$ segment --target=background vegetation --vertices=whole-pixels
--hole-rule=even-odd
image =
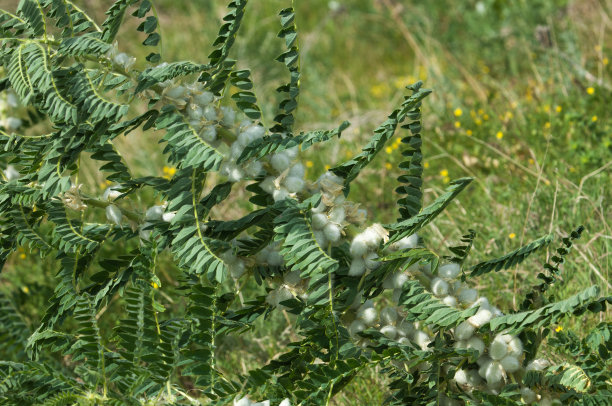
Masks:
[[[587,229],[565,266],[564,284],[558,289],[558,297],[566,297],[594,284],[601,286],[603,295],[610,295],[609,273],[611,262],[612,232],[609,226],[612,172],[612,124],[609,106],[612,101],[610,70],[612,23],[612,1],[525,0],[437,1],[358,0],[340,1],[309,0],[295,3],[300,40],[302,75],[297,131],[334,126],[347,119],[352,125],[333,148],[316,147],[307,153],[309,178],[315,180],[326,168],[351,155],[401,99],[406,85],[420,79],[435,92],[423,103],[426,203],[434,199],[450,179],[473,175],[477,181],[422,236],[430,246],[454,246],[469,227],[479,232],[472,254],[475,261],[490,258],[493,253],[507,252],[548,232],[564,237],[580,223]],[[279,0],[251,1],[232,56],[253,72],[256,93],[268,116],[277,102],[274,89],[287,79],[283,64],[272,62],[282,50],[282,42],[273,34],[278,31],[277,11],[289,2]],[[160,20],[163,39],[162,59],[205,61],[225,8],[225,1],[158,0],[154,2]],[[33,326],[53,291],[54,268],[41,262],[36,253],[22,251],[9,260],[0,277],[0,288],[14,298],[23,314],[33,315]],[[279,317],[262,321],[257,332],[221,343],[219,349],[229,361],[222,368],[246,372],[253,363],[260,364],[274,357],[279,345],[295,338],[287,319]],[[389,187],[400,158],[398,150],[391,146],[352,190],[351,199],[362,203],[377,221],[389,221],[396,196]],[[525,286],[531,286],[546,259],[543,254],[526,261],[509,274],[489,274],[480,279],[482,293],[497,300],[501,309],[513,309]],[[168,173],[155,139],[133,136],[118,141],[119,150],[137,171]],[[336,404],[378,403],[383,396],[374,371],[367,371],[335,400]],[[136,21],[128,21],[119,35],[119,50],[137,56],[136,69],[145,68],[144,51],[134,34]],[[173,301],[172,289],[177,272],[167,257],[167,269],[160,275],[169,313],[183,305]],[[102,21],[104,11],[113,3],[108,0],[77,1]],[[558,327],[583,332],[600,320],[590,318]],[[101,190],[106,187],[102,175],[92,170],[81,180]],[[13,11],[19,1],[0,0],[0,7]],[[241,289],[263,289],[255,285]],[[394,25],[384,22],[391,16]]]

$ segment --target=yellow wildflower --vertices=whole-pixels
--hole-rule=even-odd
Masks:
[[[306,167],[308,168],[312,168],[313,166],[314,165],[312,161],[308,160],[307,162],[306,160]]]
[[[26,255],[25,253],[21,253],[19,256],[20,259],[26,259]]]
[[[468,129],[466,131],[466,135],[468,136],[472,136],[473,134],[472,130]]]
[[[156,282],[152,282],[151,285],[154,289],[158,289],[159,287],[159,286]]]
[[[483,118],[485,121],[489,120],[489,116],[488,114],[484,114],[483,117]]]
[[[557,113],[561,113],[562,109],[562,106],[558,105],[557,105],[555,109]]]
[[[596,122],[598,119],[597,115],[593,115],[595,116],[592,116],[591,120],[592,122]]]
[[[559,325],[559,327],[558,325],[555,329],[555,333],[556,331],[557,333],[562,331],[563,329],[563,327]]]
[[[444,169],[440,171],[440,175],[443,177],[448,177],[449,173],[448,170]]]
[[[391,170],[392,169],[392,165],[391,164],[387,162],[386,164],[385,162],[385,167],[387,170]]]
[[[496,136],[498,139],[502,139],[504,135],[502,131],[498,131],[496,135]]]
[[[387,154],[391,154],[393,150],[391,147],[387,146],[385,149],[385,151]]]
[[[450,178],[448,177],[444,177],[443,179],[443,183],[448,183],[450,182]]]
[[[481,107],[479,110],[478,108],[478,113],[479,115],[483,115],[484,113],[484,111]]]
[[[474,121],[476,125],[480,126],[482,124],[482,120],[480,118],[476,118],[478,119],[474,119],[476,120]]]
[[[528,163],[533,165],[535,162],[532,158],[529,158]]]
[[[551,124],[550,122],[546,122],[544,126],[545,129],[550,129],[551,125]]]
[[[330,169],[332,167],[329,165],[325,165],[324,167],[326,171]]]
[[[595,89],[592,87],[588,87],[586,90],[587,94],[592,95],[595,93]]]
[[[22,292],[26,294],[28,294],[30,292],[28,287],[26,286],[22,286],[24,287],[21,287]]]
[[[513,117],[513,113],[511,111],[507,111],[505,114],[505,119],[508,120],[512,119]]]
[[[461,122],[457,121],[454,123],[455,128],[460,128],[461,126]]]
[[[428,166],[430,166],[428,162],[424,162],[423,165],[423,167],[426,169],[430,167]]]
[[[463,113],[463,112],[461,108],[456,108],[454,111],[454,115],[457,117],[461,117]]]
[[[603,65],[606,66],[609,64],[609,59],[606,57],[605,56],[602,60]]]
[[[516,236],[516,234],[514,233],[510,233],[508,237],[511,239],[514,239]]]

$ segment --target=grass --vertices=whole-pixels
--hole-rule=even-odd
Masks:
[[[612,167],[611,82],[608,56],[612,58],[610,21],[612,2],[590,0],[453,2],[446,0],[413,4],[391,0],[354,0],[332,10],[326,0],[312,0],[295,4],[300,38],[302,77],[297,129],[332,128],[345,119],[353,123],[337,144],[312,148],[304,157],[312,163],[307,175],[313,181],[328,167],[356,154],[373,130],[402,99],[404,86],[419,79],[435,91],[424,103],[425,201],[431,202],[451,179],[471,175],[477,180],[447,211],[421,234],[429,246],[447,255],[447,246],[456,244],[469,227],[479,233],[471,257],[471,264],[510,251],[549,232],[559,240],[581,223],[587,228],[564,268],[564,283],[553,292],[561,299],[596,284],[608,295],[612,243],[610,193]],[[290,2],[269,0],[250,4],[232,55],[242,68],[250,67],[266,119],[270,121],[278,97],[273,90],[289,78],[281,63],[271,62],[281,52],[282,42],[273,35],[278,29],[277,11]],[[224,10],[220,2],[154,1],[160,18],[164,60],[192,59],[204,63]],[[218,345],[224,370],[241,373],[274,357],[295,335],[282,315],[261,321],[254,332]],[[349,198],[366,206],[373,220],[383,222],[395,217],[394,178],[399,175],[400,146],[385,151],[357,182]],[[483,294],[497,299],[501,309],[512,310],[535,282],[535,277],[556,245],[506,273],[484,275],[476,283]],[[25,251],[9,263],[2,278],[20,288],[18,302],[36,308],[50,294],[49,283],[54,270],[44,264],[37,272],[25,272],[39,262]],[[119,149],[136,172],[162,174],[163,158],[151,135],[122,138]],[[359,375],[344,391],[333,399],[333,404],[380,404],[385,395],[376,370]],[[119,48],[139,56],[139,68],[143,68],[144,52],[132,35],[137,23],[128,21],[121,34]],[[609,320],[610,312],[594,317],[566,320],[564,328],[584,332],[600,318]],[[78,1],[97,13],[99,22],[111,1]],[[103,178],[91,167],[88,183],[97,188]],[[14,9],[16,1],[0,0],[0,8]],[[171,269],[170,260],[161,258],[161,264]],[[172,286],[170,271],[164,281]],[[262,287],[245,287],[263,293]]]

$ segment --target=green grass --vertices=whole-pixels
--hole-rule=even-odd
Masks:
[[[449,179],[472,175],[477,181],[421,236],[443,255],[470,227],[479,233],[470,259],[474,263],[510,251],[548,232],[558,239],[547,253],[541,252],[511,271],[483,276],[477,281],[482,293],[496,300],[502,309],[513,310],[535,282],[535,277],[559,240],[581,223],[587,228],[564,267],[564,283],[553,291],[558,298],[566,297],[595,284],[610,295],[611,239],[612,123],[609,106],[612,101],[610,67],[612,31],[607,24],[612,12],[612,1],[465,1],[407,2],[388,0],[359,0],[340,2],[342,9],[331,12],[326,1],[296,2],[302,73],[298,129],[333,128],[345,119],[353,123],[338,143],[313,148],[304,157],[313,163],[307,174],[312,181],[330,167],[357,153],[372,131],[401,100],[404,86],[420,78],[435,92],[423,102],[426,203],[440,194]],[[252,69],[256,92],[269,123],[279,98],[273,90],[289,78],[282,65],[272,61],[282,50],[282,43],[274,34],[278,29],[277,10],[288,5],[289,1],[268,0],[250,3],[232,55],[239,67]],[[154,2],[161,20],[164,60],[192,59],[204,63],[224,11],[221,2],[162,0]],[[259,323],[256,331],[218,345],[225,371],[242,373],[273,358],[295,335],[285,317],[277,315]],[[373,221],[385,222],[396,216],[394,186],[401,157],[399,148],[391,148],[363,173],[349,197],[367,208]],[[43,297],[49,297],[54,269],[26,252],[26,259],[12,258],[2,276],[2,282],[16,288],[18,302],[29,309],[42,308]],[[136,172],[161,172],[164,158],[151,135],[122,138],[119,148]],[[380,404],[385,395],[376,370],[360,374],[343,393],[334,398],[334,404]],[[127,22],[118,48],[139,56],[139,68],[144,68],[144,51],[134,37],[136,22]],[[562,327],[584,333],[597,321],[594,315],[585,321],[571,318]],[[110,0],[78,2],[97,12],[100,22]],[[167,267],[161,279],[170,287],[175,273],[169,258],[161,258],[160,268]],[[97,187],[103,178],[93,169],[84,176],[91,187]],[[13,9],[17,2],[2,0],[0,7]],[[263,287],[246,287],[251,292],[263,293]],[[484,15],[477,11],[476,2],[485,5]],[[610,312],[599,316],[609,320]]]

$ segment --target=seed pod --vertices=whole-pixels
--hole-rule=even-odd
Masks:
[[[414,332],[413,338],[414,342],[424,351],[431,350],[428,346],[431,342],[431,340],[429,336],[424,331],[418,330]]]
[[[385,308],[381,310],[380,317],[383,324],[387,324],[390,325],[394,323],[397,319],[398,315],[396,309],[392,307],[385,307]]]
[[[105,210],[107,219],[117,225],[121,224],[122,218],[122,213],[120,209],[117,206],[113,205],[108,205]]]
[[[280,153],[274,154],[270,159],[270,163],[274,169],[278,171],[278,172],[282,172],[288,168],[290,164],[290,158],[285,154],[281,152]]]
[[[377,269],[381,264],[377,259],[378,259],[378,255],[373,252],[368,254],[365,257],[365,262],[366,268],[370,269],[371,270]]]
[[[467,375],[466,371],[462,369],[458,369],[455,374],[453,379],[458,383],[456,384],[463,385],[461,386],[467,385],[468,381],[467,380]]]
[[[386,325],[380,329],[380,332],[386,336],[388,338],[392,340],[396,338],[397,334],[397,328],[391,325]]]
[[[464,321],[457,326],[454,333],[455,335],[455,339],[460,340],[466,340],[470,338],[473,334],[475,330],[475,327],[466,321]]]
[[[373,307],[368,307],[370,308],[361,309],[358,311],[357,316],[359,319],[363,321],[366,325],[370,326],[376,323],[377,319],[378,319],[378,315],[376,311]]]
[[[501,338],[498,335],[491,343],[489,349],[489,356],[494,360],[500,360],[507,355],[507,343]]]
[[[486,383],[490,385],[495,385],[501,382],[503,378],[504,371],[502,366],[498,361],[493,361],[488,364],[485,374]]]
[[[350,325],[348,330],[349,330],[350,335],[354,337],[360,332],[365,330],[366,329],[366,325],[360,320],[354,320]]]
[[[469,318],[468,317],[468,322],[474,326],[474,327],[478,328],[482,326],[490,321],[492,317],[492,313],[489,310],[485,309],[480,309],[477,313]]]
[[[512,356],[505,356],[500,362],[505,371],[509,373],[513,373],[519,370],[520,368],[520,364],[517,358],[516,358]]]
[[[448,306],[453,307],[457,306],[457,302],[456,297],[448,295],[450,296],[445,296],[442,301]]]
[[[479,338],[479,337],[473,336],[467,340],[467,344],[466,348],[471,349],[478,351],[479,355],[484,353],[485,348],[485,344],[482,339]]]
[[[341,232],[340,227],[335,224],[328,223],[324,228],[323,231],[328,241],[332,243],[335,243],[339,241],[341,237]],[[366,265],[367,267],[367,263],[366,261]]]
[[[431,282],[431,288],[432,292],[434,295],[439,297],[447,295],[449,290],[449,286],[447,282],[440,278],[434,278]]]
[[[164,207],[159,205],[157,206],[153,206],[148,209],[145,214],[145,219],[151,221],[157,221],[162,220],[162,218],[164,211]]]
[[[460,271],[460,265],[456,263],[451,263],[440,266],[438,270],[438,275],[442,278],[449,279],[453,279],[457,277],[459,275]]]
[[[327,224],[328,223],[328,219],[326,215],[322,213],[316,213],[318,214],[313,214],[311,223],[314,230],[320,230],[324,228]]]
[[[287,189],[290,193],[298,193],[302,191],[304,187],[305,183],[303,179],[295,177],[290,176],[285,179],[284,184]]]
[[[353,257],[362,257],[367,253],[368,249],[367,245],[363,237],[359,233],[353,240],[350,247],[350,252]]]

